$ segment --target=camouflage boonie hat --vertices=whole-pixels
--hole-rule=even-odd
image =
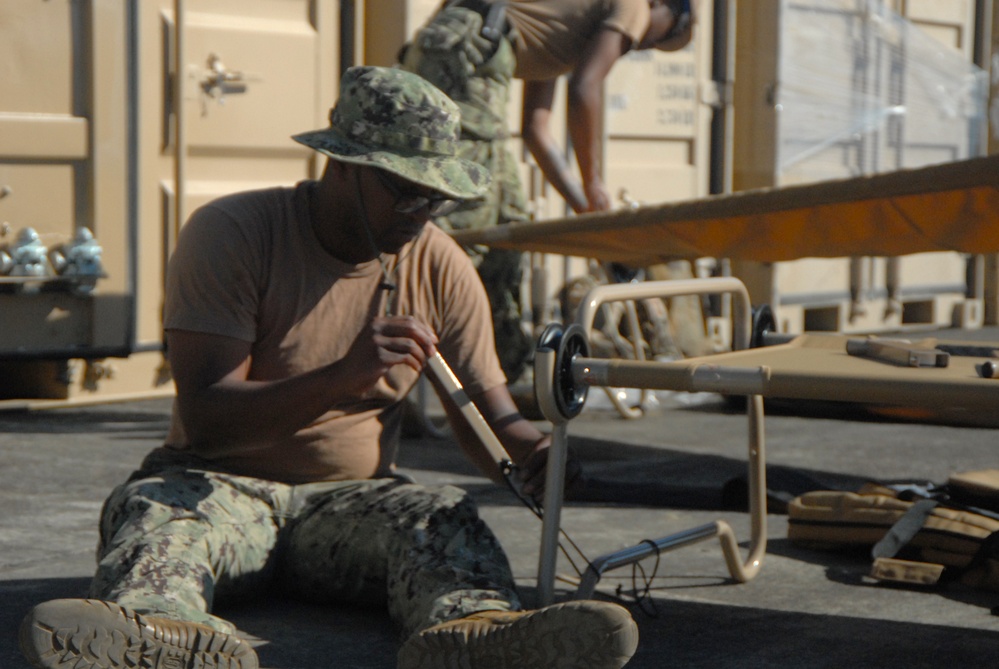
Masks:
[[[456,157],[460,127],[460,111],[456,104],[442,92],[420,76],[395,68],[359,66],[348,69],[342,76],[339,99],[330,112],[330,126],[324,129],[295,135],[294,140],[339,161],[380,168],[452,198],[466,200],[482,197],[491,178],[483,167],[471,161]]]

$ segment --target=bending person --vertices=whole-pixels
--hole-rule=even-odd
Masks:
[[[477,229],[527,220],[528,212],[516,161],[507,147],[509,89],[513,79],[523,79],[522,138],[544,175],[576,213],[610,209],[611,199],[602,176],[601,145],[602,86],[613,65],[629,51],[653,48],[675,52],[691,42],[697,7],[688,0],[451,0],[441,8],[401,51],[400,66],[424,77],[448,94],[462,109],[462,132],[459,155],[485,167],[495,178],[485,199],[463,203],[455,212],[438,220],[447,230]],[[521,254],[515,251],[471,249],[492,305],[497,344],[504,370],[512,383],[521,375],[532,350],[531,341],[522,330],[520,300]],[[557,78],[568,74],[568,125],[581,180],[577,179],[550,127]]]

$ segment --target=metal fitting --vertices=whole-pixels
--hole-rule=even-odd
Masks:
[[[47,249],[42,243],[38,234],[33,228],[28,227],[21,230],[14,244],[10,246],[7,252],[11,261],[11,268],[8,273],[10,276],[33,277],[43,277],[50,276],[53,272],[47,256]]]
[[[82,226],[77,229],[75,237],[70,243],[53,249],[49,254],[49,258],[54,269],[62,278],[73,279],[71,290],[76,293],[87,294],[93,291],[97,279],[105,276],[103,269],[102,258],[103,249],[95,239],[89,228]]]

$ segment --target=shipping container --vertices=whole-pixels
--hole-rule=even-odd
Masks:
[[[940,2],[928,0],[763,0],[738,3],[733,181],[735,190],[777,187],[919,167],[981,155],[987,148],[987,72],[978,65],[976,18],[989,4],[963,0]],[[811,258],[772,264],[733,262],[731,271],[747,283],[754,303],[772,305],[781,332],[795,333],[806,331],[873,332],[944,326],[979,328],[985,321],[985,258],[944,252],[889,258]]]
[[[438,0],[86,0],[73,2],[6,0],[0,4],[0,359],[0,407],[173,394],[163,348],[161,311],[166,263],[183,222],[193,209],[222,194],[316,177],[324,161],[289,139],[292,134],[324,125],[343,69],[352,64],[392,65],[399,48],[438,6]],[[607,183],[621,206],[690,200],[737,189],[771,187],[954,159],[997,146],[977,90],[992,55],[995,19],[991,1],[760,0],[736,2],[703,0],[693,43],[679,53],[635,52],[615,64],[605,88],[604,151]],[[918,257],[817,260],[731,268],[752,287],[755,301],[773,304],[783,331],[810,329],[853,331],[942,324],[981,325],[996,301],[996,259],[927,253]],[[525,329],[564,317],[558,295],[578,278],[600,273],[587,259],[534,255],[527,257]],[[519,137],[520,89],[515,84],[508,114],[514,152],[523,157],[522,174],[535,219],[559,218],[570,214],[522,149]],[[818,101],[844,89],[850,115],[820,104],[821,124],[806,97],[793,98],[794,83],[819,87]],[[724,340],[724,309],[694,316],[716,342]],[[557,132],[566,139],[564,82],[557,92]],[[727,271],[725,259],[705,259],[696,272]],[[947,61],[941,70],[924,70],[920,54]]]
[[[161,311],[165,265],[180,226],[193,209],[215,197],[238,190],[289,183],[315,175],[318,163],[312,152],[289,140],[292,134],[323,125],[336,91],[339,16],[333,0],[91,0],[76,2],[5,0],[0,6],[0,263],[0,397],[8,407],[25,399],[82,401],[174,392],[163,352]]]

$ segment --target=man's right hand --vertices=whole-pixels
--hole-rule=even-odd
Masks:
[[[588,211],[593,212],[610,210],[612,205],[610,194],[606,187],[605,183],[600,179],[593,179],[585,184],[586,195],[589,207]]]
[[[435,353],[438,339],[433,330],[426,324],[411,316],[390,316],[375,318],[357,339],[344,359],[344,363],[350,367],[351,373],[346,377],[353,381],[359,392],[368,392],[394,365],[405,364],[417,372],[422,372],[428,358]]]

